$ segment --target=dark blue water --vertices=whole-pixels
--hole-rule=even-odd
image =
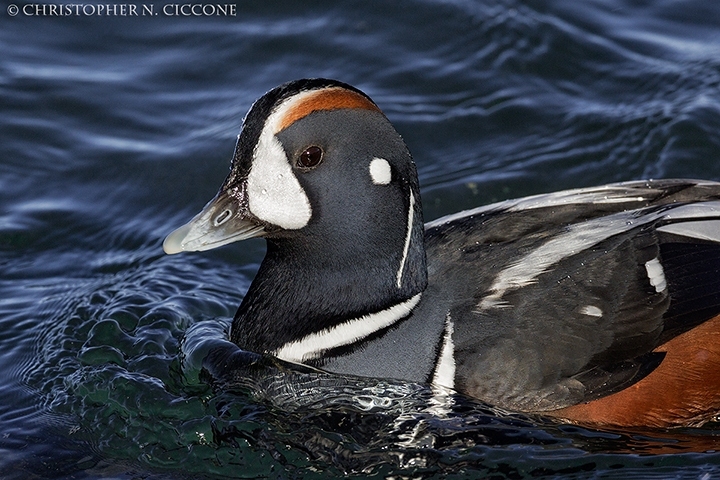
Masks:
[[[0,14],[0,471],[3,478],[335,478],[339,476],[483,478],[715,478],[720,476],[719,425],[668,431],[597,431],[507,414],[461,397],[454,412],[433,411],[429,392],[421,386],[316,376],[269,363],[255,365],[223,390],[213,390],[200,366],[206,350],[224,338],[228,324],[264,253],[261,240],[203,253],[166,257],[160,248],[163,237],[197,212],[223,181],[242,118],[254,99],[281,82],[305,76],[330,76],[358,86],[372,96],[402,133],[418,163],[426,220],[493,201],[542,192],[642,178],[689,177],[720,180],[720,3],[713,0],[665,1],[541,1],[239,2],[234,15],[179,16],[167,14],[161,2],[136,4],[139,13],[150,7],[155,16],[35,15],[35,4],[17,3],[19,15],[3,0]]]

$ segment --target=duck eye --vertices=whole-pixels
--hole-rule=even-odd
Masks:
[[[317,166],[321,162],[323,155],[323,151],[320,147],[314,146],[310,146],[300,154],[298,161],[298,166],[305,168],[311,168]]]

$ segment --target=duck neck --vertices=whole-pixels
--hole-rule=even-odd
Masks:
[[[382,241],[369,241],[361,236],[372,234],[364,232],[353,232],[353,239],[339,239],[331,235],[323,242],[312,236],[304,236],[300,239],[268,239],[266,255],[255,278],[234,318],[231,335],[231,340],[243,349],[264,353],[276,353],[284,346],[323,332],[335,330],[335,335],[346,335],[336,330],[339,325],[365,323],[364,329],[372,328],[364,320],[369,315],[378,314],[386,320],[378,324],[379,330],[409,315],[427,284],[427,273],[422,216],[418,208],[416,217],[409,219],[410,227],[403,226],[401,235],[389,236]],[[347,245],[346,250],[338,250],[338,245]]]

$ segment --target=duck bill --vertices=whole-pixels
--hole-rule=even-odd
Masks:
[[[263,236],[265,232],[263,225],[248,212],[247,207],[243,207],[243,202],[232,196],[227,195],[226,191],[221,191],[194,218],[168,235],[163,242],[163,250],[168,254],[174,254],[186,251],[202,251],[211,249],[234,242],[250,238]]]

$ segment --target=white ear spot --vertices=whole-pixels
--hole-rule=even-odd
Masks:
[[[370,175],[374,184],[379,185],[388,185],[391,181],[391,169],[390,165],[387,160],[380,158],[373,158],[369,166]]]

